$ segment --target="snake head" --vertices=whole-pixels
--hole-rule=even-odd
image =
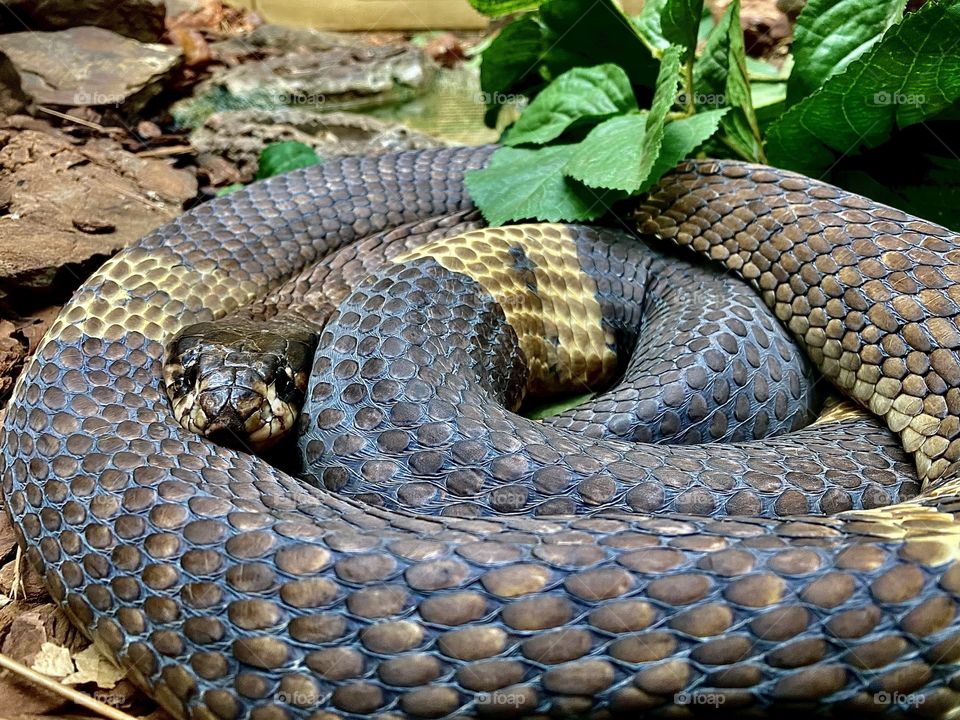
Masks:
[[[228,318],[219,321],[199,323],[185,327],[168,343],[162,377],[174,416],[182,427],[224,445],[259,452],[267,451],[291,433],[303,404],[317,337],[311,332],[280,321],[258,321],[239,318]]]

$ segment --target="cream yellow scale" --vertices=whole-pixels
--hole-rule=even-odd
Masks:
[[[530,372],[528,391],[536,395],[580,390],[585,387],[596,387],[610,381],[618,366],[613,332],[603,327],[595,280],[582,271],[577,251],[575,233],[565,226],[556,224],[529,224],[478,230],[453,238],[425,245],[394,258],[393,262],[400,263],[428,256],[450,271],[465,274],[480,284],[502,308],[509,324],[516,332]],[[517,270],[514,250],[520,247],[532,266],[530,271]],[[530,291],[523,272],[533,272],[536,292]]]

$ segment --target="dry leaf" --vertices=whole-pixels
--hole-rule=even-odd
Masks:
[[[99,688],[111,689],[125,676],[125,672],[115,666],[92,645],[74,655],[73,660],[76,664],[77,671],[63,679],[63,684],[76,685],[91,682],[95,683]]]
[[[44,642],[36,656],[31,667],[35,671],[52,677],[61,678],[74,673],[74,664],[69,649],[50,642]]]

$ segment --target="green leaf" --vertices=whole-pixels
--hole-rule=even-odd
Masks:
[[[646,133],[647,114],[634,113],[615,117],[595,127],[583,141],[576,147],[576,151],[564,169],[565,173],[589,186],[623,190],[633,194],[649,173],[650,162],[644,163],[642,154],[637,158],[638,149],[643,146]]]
[[[604,63],[621,64],[635,87],[653,88],[660,65],[629,20],[612,0],[549,0],[540,7],[539,17],[546,30],[545,45],[549,49],[545,62],[550,75],[555,77],[576,66],[591,66]]]
[[[517,121],[504,137],[505,144],[510,145],[546,143],[558,137],[571,126],[598,121],[636,108],[636,102],[627,76],[619,66],[607,64],[588,68],[575,68],[563,74],[543,90],[523,112]]]
[[[731,112],[725,115],[721,123],[723,142],[735,151],[740,157],[752,161],[764,161],[761,136],[751,98],[751,90],[746,67],[746,58],[739,15],[739,0],[734,0],[709,37],[703,52],[694,65],[695,100],[706,100],[695,104],[708,107],[722,105],[731,106]]]
[[[905,0],[809,0],[796,21],[792,50],[796,62],[788,84],[788,106],[794,104],[817,89],[830,77],[840,72],[872,46],[890,26],[902,19]]]
[[[667,10],[667,5],[682,6],[687,5],[694,13],[699,6],[699,15],[692,15],[690,21],[695,27],[695,34],[692,44],[694,48],[701,39],[705,39],[714,25],[713,18],[709,11],[704,9],[703,2],[696,2],[689,0],[647,0],[643,3],[640,13],[632,19],[633,25],[648,46],[658,51],[666,49],[671,43],[664,33],[661,17]],[[686,27],[689,18],[684,17],[682,21]],[[670,9],[671,15],[675,14],[676,10]]]
[[[541,61],[543,50],[543,30],[533,15],[524,15],[501,30],[483,53],[480,71],[480,83],[485,102],[489,106],[503,104],[500,99],[515,91],[541,81],[537,69]]]
[[[704,4],[703,0],[667,0],[660,17],[660,24],[663,35],[668,41],[685,49],[683,61],[687,62],[693,60],[698,38],[698,33]]]
[[[787,91],[787,82],[772,83],[768,82],[756,82],[751,84],[751,97],[758,123],[762,127],[769,125],[785,110]]]
[[[697,41],[697,45],[705,41],[707,37],[716,24],[710,11],[705,5],[704,7],[698,28]]]
[[[649,174],[646,182],[641,186],[640,191],[646,191],[651,187],[667,172],[671,170],[682,160],[711,137],[717,130],[723,117],[730,109],[724,108],[699,113],[688,118],[677,119],[666,124],[664,131],[659,155]]]
[[[220,188],[216,190],[216,196],[222,196],[227,195],[240,189],[245,186],[241,183],[233,183]]]
[[[730,28],[733,7],[730,7],[709,35],[701,54],[697,59],[694,65],[694,85],[697,95],[722,95],[725,87],[729,60],[730,34]]]
[[[787,55],[782,63],[779,67],[769,62],[746,56],[746,66],[749,78],[752,82],[757,81],[775,82],[786,81],[790,76],[794,63],[792,55]]]
[[[671,43],[664,37],[661,25],[661,14],[668,0],[645,0],[642,6],[641,11],[632,21],[637,31],[650,47],[659,50],[666,49]]]
[[[535,149],[505,147],[495,151],[487,168],[466,173],[466,185],[471,196],[489,223],[495,226],[511,221],[531,219],[552,222],[596,219],[605,213],[609,204],[623,195],[590,189],[563,175],[562,171],[575,151],[575,145],[558,145]]]
[[[646,179],[659,154],[664,131],[664,125],[667,114],[675,102],[680,76],[681,57],[685,50],[681,46],[671,45],[663,54],[654,95],[646,122],[645,134],[641,148],[640,166],[643,179]],[[644,189],[650,185],[641,185]]]
[[[588,393],[580,395],[572,396],[559,399],[554,398],[536,399],[530,402],[528,407],[521,408],[520,412],[523,416],[533,420],[537,420],[556,415],[583,404],[596,396],[596,393]]]
[[[845,71],[832,77],[821,87],[785,112],[769,129],[767,142],[770,159],[774,164],[810,174],[818,174],[833,164],[839,156],[857,152],[864,147],[877,147],[889,137],[895,126],[902,128],[934,116],[960,99],[960,47],[955,40],[960,34],[960,2],[929,2],[891,28],[870,50],[849,64]]]
[[[667,172],[715,133],[721,119],[728,109],[721,109],[701,113],[667,123],[663,130],[662,141],[654,158],[641,154],[638,162],[624,162],[624,158],[629,158],[644,144],[649,115],[633,114],[613,118],[595,128],[585,140],[577,146],[577,151],[565,169],[566,173],[590,186],[623,190],[630,194],[647,191]]]
[[[643,187],[658,156],[663,135],[665,118],[674,101],[679,80],[680,58],[683,48],[672,44],[664,53],[656,88],[650,111],[644,115],[634,114],[616,117],[595,128],[579,146],[565,169],[567,174],[589,186],[622,190],[632,194]]]
[[[495,17],[521,11],[533,9],[539,6],[543,0],[469,0],[472,7],[482,14]]]
[[[258,169],[255,177],[259,180],[275,176],[295,169],[317,164],[322,162],[312,147],[297,141],[286,141],[269,144],[263,149],[259,158]]]
[[[567,174],[589,186],[620,190],[630,194],[646,191],[656,183],[662,175],[714,133],[726,109],[710,111],[665,123],[665,116],[671,105],[676,88],[681,48],[673,46],[665,53],[661,78],[650,112],[615,117],[596,127],[578,147],[565,170]]]

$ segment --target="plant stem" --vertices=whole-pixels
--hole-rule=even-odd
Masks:
[[[688,59],[683,66],[683,74],[684,92],[686,99],[685,108],[687,116],[693,116],[696,112],[694,97],[693,61]]]

